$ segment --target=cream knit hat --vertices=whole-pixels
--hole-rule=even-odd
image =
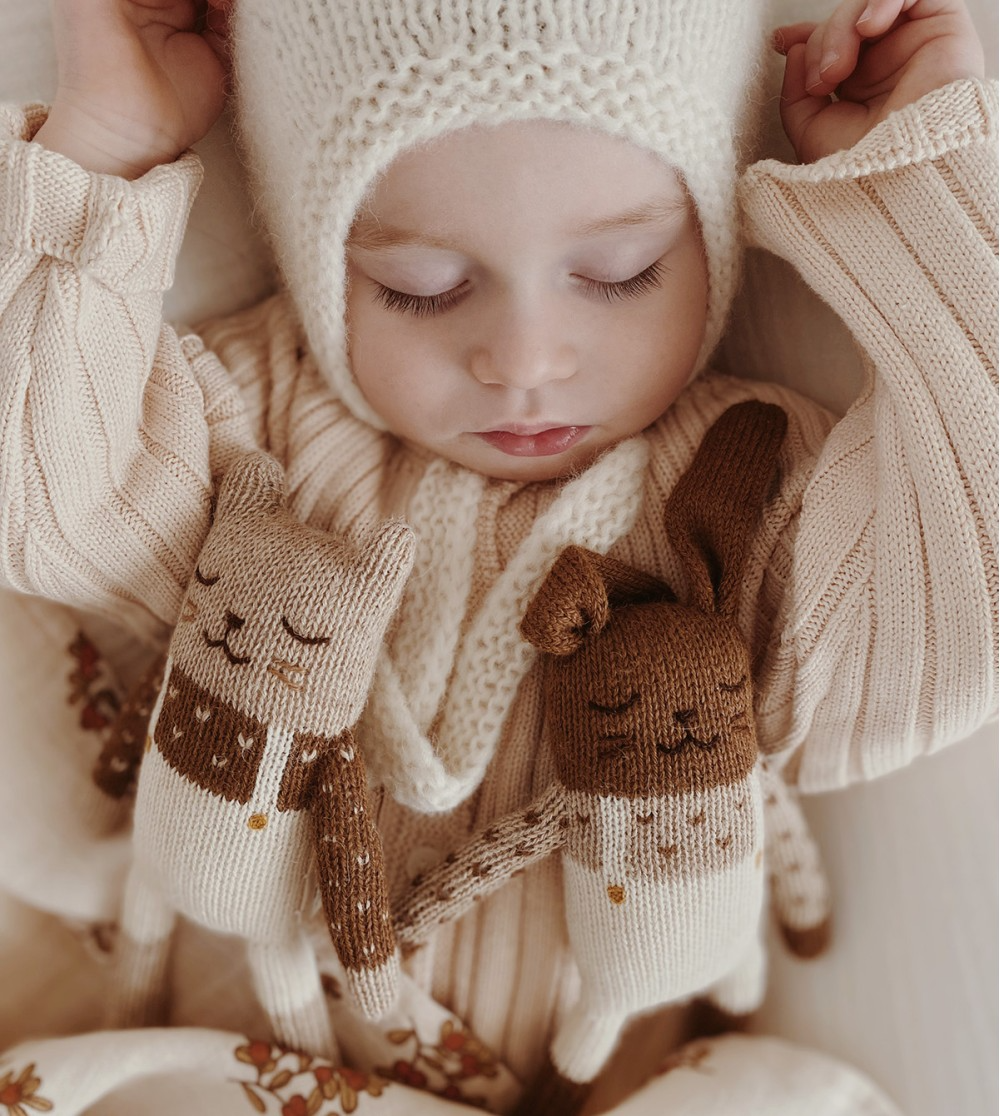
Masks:
[[[538,118],[588,126],[651,150],[681,172],[699,213],[709,267],[709,314],[699,368],[717,344],[736,285],[739,258],[735,198],[739,136],[749,102],[748,87],[762,40],[760,0],[284,0],[240,0],[234,11],[234,49],[241,131],[263,218],[321,371],[355,414],[380,429],[385,427],[359,391],[348,366],[345,329],[345,240],[366,191],[402,150],[462,127]]]

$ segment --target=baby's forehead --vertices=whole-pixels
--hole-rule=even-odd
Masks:
[[[658,155],[638,145],[593,128],[546,120],[527,120],[491,126],[475,125],[459,129],[403,151],[370,183],[355,214],[349,237],[352,246],[377,249],[430,238],[416,235],[427,225],[444,225],[459,211],[488,220],[517,222],[550,211],[564,219],[567,231],[589,236],[609,229],[666,221],[690,209],[690,201],[679,173]]]

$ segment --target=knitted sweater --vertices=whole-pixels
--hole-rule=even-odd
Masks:
[[[471,831],[537,797],[552,778],[533,654],[515,630],[524,607],[558,552],[571,542],[606,552],[677,585],[681,568],[665,539],[662,505],[709,425],[735,401],[754,397],[782,405],[789,417],[779,484],[748,556],[738,621],[753,651],[759,739],[804,791],[820,791],[881,775],[972,731],[995,708],[997,627],[996,512],[996,88],[969,80],[948,86],[889,118],[852,149],[805,167],[758,162],[740,183],[746,240],[788,260],[851,327],[870,372],[860,397],[840,422],[789,390],[712,374],[697,379],[659,421],[571,480],[527,485],[487,479],[403,445],[353,418],[320,377],[285,295],[183,336],[161,322],[161,306],[200,171],[194,155],[155,169],[135,183],[90,174],[28,140],[43,120],[43,109],[0,109],[0,577],[6,584],[116,616],[145,637],[162,641],[174,620],[208,525],[213,480],[243,448],[259,442],[286,465],[292,509],[311,525],[354,533],[387,514],[405,514],[419,538],[415,569],[357,738],[384,786],[379,819],[393,889],[461,842]],[[448,929],[414,961],[414,974],[522,1075],[535,1069],[556,1012],[572,996],[556,868],[549,862],[526,873]]]

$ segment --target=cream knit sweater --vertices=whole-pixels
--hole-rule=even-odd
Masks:
[[[664,539],[663,502],[712,421],[731,403],[750,397],[779,403],[790,416],[779,487],[752,548],[739,618],[756,657],[759,738],[806,792],[879,776],[970,732],[995,708],[997,673],[996,354],[996,88],[969,80],[945,87],[884,122],[856,147],[808,166],[756,163],[740,183],[747,240],[790,261],[849,324],[871,370],[863,394],[839,423],[788,390],[714,375],[698,379],[656,424],[569,482],[529,485],[488,480],[404,447],[353,418],[326,387],[302,341],[294,310],[284,295],[183,337],[161,322],[161,303],[201,171],[194,155],[154,170],[136,183],[93,175],[27,141],[43,120],[43,109],[0,110],[0,581],[115,616],[149,639],[165,639],[208,526],[212,480],[241,449],[260,442],[286,465],[293,511],[312,525],[355,531],[388,514],[405,514],[418,534],[416,566],[358,738],[389,792],[383,794],[379,820],[394,888],[481,826],[538,795],[551,779],[533,656],[515,633],[521,609],[557,552],[570,541],[605,551],[676,583],[681,572]],[[555,865],[545,864],[519,878],[451,928],[415,961],[415,975],[522,1075],[534,1071],[559,1006],[572,998]]]

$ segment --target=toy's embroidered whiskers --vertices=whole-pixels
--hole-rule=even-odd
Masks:
[[[281,659],[275,659],[267,666],[267,671],[274,676],[282,683],[291,689],[298,691],[304,690],[310,668]]]

